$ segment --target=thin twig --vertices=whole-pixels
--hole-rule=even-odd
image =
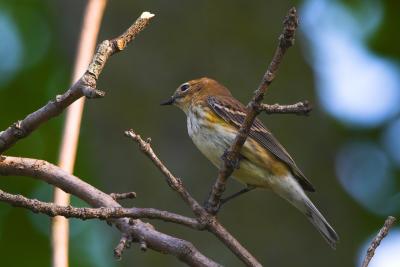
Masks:
[[[120,260],[122,258],[122,254],[125,249],[129,247],[132,241],[130,235],[125,233],[125,234],[122,235],[117,246],[115,247],[114,252],[114,257],[118,260]]]
[[[74,102],[86,94],[87,94],[88,90],[96,90],[97,81],[100,74],[104,68],[109,57],[116,53],[121,51],[147,26],[154,15],[148,12],[143,12],[139,18],[134,22],[128,30],[118,37],[114,39],[104,41],[98,46],[97,51],[92,60],[84,75],[62,95],[58,95],[55,99],[51,101],[41,108],[25,117],[23,120],[18,121],[0,133],[0,154],[4,152],[12,146],[19,140],[27,136],[45,122],[58,115]]]
[[[62,216],[66,218],[76,218],[84,220],[91,219],[96,219],[107,220],[113,218],[121,218],[128,217],[134,219],[156,219],[168,222],[179,224],[198,230],[204,229],[195,219],[194,219],[174,213],[166,211],[150,208],[134,208],[112,207],[88,208],[80,208],[69,206],[62,206],[52,203],[44,202],[34,199],[27,198],[21,195],[14,195],[0,190],[0,201],[8,203],[13,206],[25,208],[30,210],[35,213],[40,213],[45,214],[51,217],[58,216]]]
[[[37,178],[61,189],[83,200],[93,207],[121,207],[116,201],[107,194],[69,173],[54,165],[42,160],[5,156],[0,157],[0,176],[10,175],[17,176],[24,176]],[[149,224],[137,219],[132,220],[133,224],[130,224],[128,218],[121,218],[117,219],[110,219],[109,221],[115,224],[122,234],[127,234],[131,235],[134,241],[144,240],[148,248],[159,252],[173,255],[183,262],[191,266],[220,266],[220,265],[202,254],[192,243],[163,233],[156,230]]]
[[[389,216],[385,221],[385,223],[376,236],[372,241],[367,251],[367,253],[362,264],[362,267],[367,267],[369,264],[375,253],[375,251],[378,247],[383,239],[385,238],[389,231],[392,226],[393,226],[396,219],[395,217]]]
[[[259,112],[262,101],[266,92],[276,75],[281,62],[285,53],[294,43],[294,37],[296,29],[298,25],[298,19],[296,10],[293,6],[289,11],[284,20],[284,25],[283,32],[279,38],[279,43],[272,60],[265,73],[261,82],[252,99],[247,106],[247,115],[237,134],[235,139],[230,148],[226,151],[222,166],[219,171],[216,181],[212,188],[206,205],[207,211],[213,214],[217,214],[221,201],[222,194],[225,190],[226,181],[232,173],[237,164],[239,157],[240,151],[248,136],[251,127],[255,119]]]
[[[134,192],[128,192],[124,193],[110,193],[110,196],[115,200],[116,200],[133,199],[137,197],[137,194]]]
[[[268,114],[290,114],[303,115],[308,116],[312,109],[312,108],[308,101],[304,101],[289,105],[285,105],[275,104],[271,105],[267,104],[261,104],[259,110],[259,112],[264,112]]]
[[[150,139],[144,140],[137,134],[132,130],[125,131],[125,135],[133,139],[138,144],[140,149],[146,156],[150,158],[155,165],[164,175],[169,186],[178,193],[181,197],[189,206],[196,215],[197,216],[204,216],[203,209],[199,203],[191,196],[183,186],[183,181],[179,178],[174,176],[169,170],[161,161],[154,152],[150,144]]]
[[[233,237],[218,221],[215,217],[211,215],[192,197],[183,184],[182,180],[172,174],[169,170],[157,156],[151,147],[149,138],[145,142],[140,135],[136,134],[133,130],[125,131],[125,136],[132,138],[139,146],[141,150],[154,164],[164,175],[169,186],[180,195],[183,200],[188,204],[196,216],[200,224],[205,226],[206,229],[214,234],[241,260],[248,266],[261,266],[261,265],[254,256]]]
[[[145,241],[144,240],[140,240],[139,243],[140,249],[145,252],[146,250],[147,252],[147,245]]]

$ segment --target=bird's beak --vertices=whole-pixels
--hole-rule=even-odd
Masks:
[[[161,102],[160,105],[170,105],[174,104],[175,100],[175,99],[173,96],[171,97],[170,98],[166,100]]]

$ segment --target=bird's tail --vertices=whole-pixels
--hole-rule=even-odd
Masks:
[[[304,213],[309,220],[315,227],[332,248],[335,249],[336,245],[339,240],[339,238],[337,234],[327,221],[323,216],[313,204],[310,199],[309,200],[308,197],[305,199],[305,203],[306,209]]]
[[[304,214],[320,233],[330,246],[335,249],[337,244],[339,240],[338,236],[334,230],[327,221],[310,200],[296,180],[292,176],[287,176],[287,177],[280,179],[278,183],[276,183],[273,189],[276,193],[288,201],[294,206],[298,209]]]

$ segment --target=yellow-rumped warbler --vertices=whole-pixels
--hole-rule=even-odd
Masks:
[[[288,201],[303,213],[334,249],[339,238],[337,234],[303,191],[315,191],[312,185],[296,165],[293,159],[284,148],[264,125],[260,120],[256,119],[253,124],[248,137],[241,150],[241,159],[239,163],[239,168],[234,171],[232,175],[236,179],[250,187],[269,189]],[[232,143],[246,115],[246,109],[243,104],[234,98],[228,89],[213,79],[207,78],[201,78],[182,84],[175,92],[171,98],[160,104],[165,105],[175,105],[184,111],[187,116],[187,126],[189,135],[197,147],[215,166],[220,167],[222,163],[222,156]]]

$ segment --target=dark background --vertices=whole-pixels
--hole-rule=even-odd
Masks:
[[[295,46],[287,53],[278,75],[265,98],[266,103],[292,103],[306,98],[315,106],[311,116],[276,115],[260,117],[292,155],[305,174],[311,179],[318,191],[310,196],[340,235],[341,240],[336,251],[331,250],[318,233],[298,211],[270,192],[255,191],[230,203],[219,213],[220,221],[266,266],[353,266],[358,264],[367,244],[389,214],[396,216],[400,209],[399,181],[400,177],[400,107],[398,11],[400,7],[397,1],[330,1],[326,0],[288,1],[218,1],[139,0],[135,1],[109,1],[102,24],[99,40],[114,37],[123,31],[145,10],[156,13],[155,19],[125,51],[111,58],[99,80],[98,87],[107,91],[106,98],[86,101],[75,174],[106,192],[137,191],[138,199],[124,203],[125,206],[152,207],[191,215],[190,211],[166,184],[163,177],[147,158],[143,156],[134,143],[123,136],[123,131],[131,127],[145,137],[151,137],[154,149],[174,174],[182,178],[190,191],[201,203],[205,198],[216,176],[216,170],[193,145],[187,134],[185,115],[176,108],[159,106],[159,102],[169,96],[182,82],[204,76],[215,78],[228,87],[239,100],[247,104],[257,86],[276,47],[283,17],[291,6],[299,7],[300,26]],[[0,129],[4,129],[64,91],[69,86],[85,1],[12,1],[0,0]],[[51,257],[49,238],[50,226],[48,217],[0,204],[0,252],[1,266],[49,266]],[[142,253],[135,244],[118,263],[113,259],[112,250],[118,241],[119,233],[102,222],[71,220],[70,266],[182,266],[175,258],[150,251]],[[38,158],[56,163],[64,116],[50,121],[11,149],[7,154]],[[189,230],[181,226],[151,221],[159,230],[191,241],[206,255],[227,266],[242,266],[241,262],[211,234]],[[51,200],[52,187],[29,178],[5,177],[0,179],[1,189],[47,201]],[[372,267],[387,267],[400,266],[400,230],[394,229],[378,251]],[[240,189],[241,185],[232,180],[229,184],[228,193]],[[74,198],[73,205],[85,205]]]

